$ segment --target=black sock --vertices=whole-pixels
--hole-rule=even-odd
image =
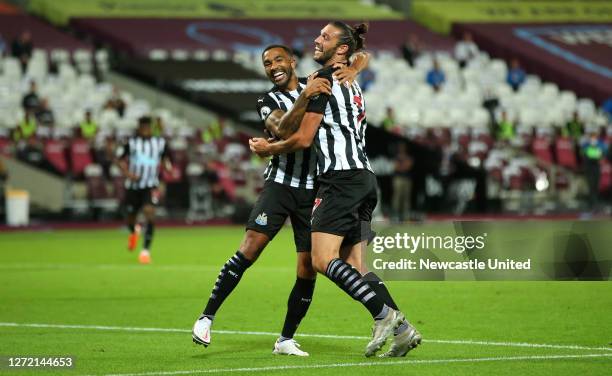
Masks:
[[[331,260],[326,271],[326,276],[334,282],[343,290],[354,299],[361,302],[369,311],[376,320],[385,307],[384,303],[361,277],[360,273],[350,265],[338,258]]]
[[[216,281],[213,289],[205,309],[202,314],[212,319],[223,302],[238,284],[243,274],[252,263],[244,257],[240,251],[238,251],[223,266]]]
[[[288,307],[284,324],[281,336],[286,339],[294,338],[293,337],[301,321],[305,316],[311,303],[315,285],[315,280],[303,279],[298,277],[290,294],[288,300]]]
[[[400,310],[399,309],[390,294],[384,283],[376,274],[372,272],[367,272],[363,277],[363,278],[377,295],[381,297],[385,304],[391,308],[396,310]],[[408,322],[404,320],[399,327],[394,330],[394,335],[398,335],[404,331],[408,328]]]
[[[144,249],[150,250],[150,246],[153,238],[154,230],[154,223],[150,221],[149,221],[145,224],[144,245]]]
[[[128,224],[128,229],[132,235],[135,231],[135,225],[133,224]]]
[[[400,310],[396,304],[390,294],[384,283],[376,274],[372,272],[368,272],[362,277],[366,282],[377,295],[383,300],[386,305],[395,310]]]

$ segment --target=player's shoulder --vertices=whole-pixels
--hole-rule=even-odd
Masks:
[[[275,93],[279,89],[275,86],[274,86],[268,90],[257,97],[257,104],[261,104],[268,100],[269,100],[271,94]]]
[[[328,67],[324,67],[316,71],[318,77],[331,77],[333,73],[333,72],[337,69],[332,66],[326,66]]]

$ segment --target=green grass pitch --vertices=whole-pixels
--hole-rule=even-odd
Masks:
[[[612,284],[608,282],[389,282],[388,287],[407,316],[421,331],[425,339],[418,349],[399,359],[368,359],[361,355],[370,332],[371,320],[367,311],[327,280],[319,275],[313,303],[296,336],[304,349],[312,354],[309,358],[273,356],[271,350],[284,318],[287,297],[295,277],[295,255],[290,228],[283,230],[266,250],[258,262],[248,270],[240,284],[218,313],[213,330],[212,345],[206,349],[192,344],[190,330],[194,320],[201,311],[221,266],[237,248],[243,235],[242,227],[212,227],[204,228],[158,229],[154,242],[152,265],[142,266],[136,263],[137,254],[125,251],[126,233],[120,229],[106,230],[0,233],[0,355],[57,356],[76,356],[75,368],[68,370],[0,370],[0,374],[128,375],[252,374],[331,375],[601,375],[612,375]]]

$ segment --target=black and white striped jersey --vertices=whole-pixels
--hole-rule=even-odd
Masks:
[[[160,137],[143,138],[138,136],[129,138],[126,144],[119,148],[117,154],[119,158],[128,158],[129,167],[129,171],[141,178],[137,181],[126,179],[125,185],[127,189],[138,189],[153,188],[159,186],[159,170],[162,158],[168,156],[165,139]]]
[[[292,153],[274,155],[268,165],[264,173],[265,179],[293,187],[300,188],[313,189],[316,170],[316,153],[312,148],[308,148]],[[276,87],[273,88],[257,100],[257,111],[264,123],[271,112],[277,109],[288,112],[299,95],[306,85],[306,78],[299,80],[298,89],[291,91],[281,91]]]
[[[332,95],[320,95],[309,102],[307,112],[316,112],[324,115],[314,141],[317,154],[317,171],[320,176],[329,171],[366,169],[372,171],[366,152],[365,134],[367,126],[365,111],[365,101],[359,84],[355,82],[351,85],[340,85],[332,76],[334,69],[329,66],[318,71],[318,77],[326,77],[332,84]]]

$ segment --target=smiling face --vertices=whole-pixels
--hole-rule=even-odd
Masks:
[[[270,81],[280,88],[287,88],[287,87],[294,76],[295,60],[289,53],[282,48],[272,48],[263,53],[262,59],[266,74]]]
[[[340,46],[338,46],[338,37],[341,32],[337,28],[330,24],[327,24],[321,31],[320,35],[314,41],[315,45],[314,60],[320,64],[324,64],[328,61],[335,55],[337,51]]]

